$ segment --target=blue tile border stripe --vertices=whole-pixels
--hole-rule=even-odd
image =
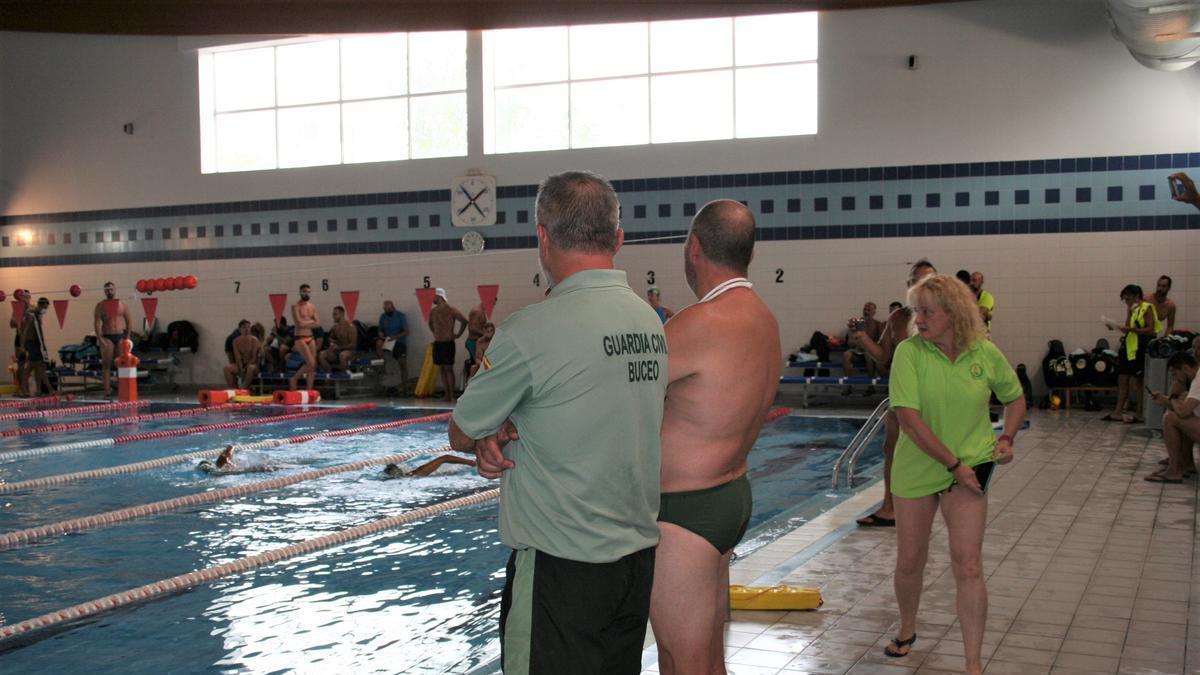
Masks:
[[[1181,170],[1200,167],[1200,152],[960,163],[786,171],[613,180],[613,187],[620,193],[741,187],[885,181],[1141,170]],[[0,225],[55,223],[140,218],[150,218],[291,210],[447,202],[451,191],[445,189],[209,203],[87,211],[0,216]],[[534,198],[538,185],[511,185],[497,187],[497,199]]]
[[[758,228],[757,241],[786,241],[840,239],[1070,233],[1096,233],[1138,231],[1200,230],[1200,214],[1183,215],[969,221],[920,222],[768,227]],[[34,256],[0,260],[0,267],[21,267],[72,264],[97,264],[309,256],[436,252],[452,252],[461,250],[461,241],[456,238],[374,242],[357,242],[324,244],[106,253],[69,256]],[[671,237],[680,242],[688,230],[641,231],[625,240],[626,245],[671,243]],[[538,244],[534,236],[502,236],[486,238],[487,250],[535,249]]]
[[[623,205],[623,220],[629,243],[651,236],[650,230],[681,234],[699,205],[718,196],[739,199],[757,213],[762,241],[1064,232],[1078,233],[1197,228],[1192,209],[1171,201],[1163,181],[1170,171],[1200,167],[1200,153],[1168,154],[833,169],[614,180]],[[235,202],[0,217],[0,267],[439,251],[457,251],[463,230],[444,228],[449,190],[420,191]],[[536,185],[499,186],[497,226],[481,229],[491,250],[534,247],[529,225]]]

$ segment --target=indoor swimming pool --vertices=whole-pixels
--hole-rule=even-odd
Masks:
[[[499,654],[496,627],[507,550],[499,544],[494,500],[416,520],[393,529],[65,625],[0,641],[0,671],[27,673],[74,672],[356,672],[465,673],[490,670]],[[378,465],[252,494],[55,536],[0,551],[0,625],[12,624],[82,602],[496,487],[467,467],[449,465],[431,477],[386,479]],[[274,467],[274,472],[215,476],[197,470],[194,459],[144,471],[0,493],[0,536],[25,528],[397,453],[423,452],[407,464],[415,466],[446,444],[446,423],[440,419],[387,430],[323,438],[242,453],[243,460]],[[270,420],[298,408],[256,407],[157,419],[136,425],[139,432],[253,420],[253,424],[189,435],[38,455],[31,452],[72,442],[130,434],[130,425],[9,436],[0,451],[0,479],[7,483],[240,444],[421,417],[437,411],[407,408],[365,408],[309,418]],[[828,490],[833,463],[862,423],[862,419],[786,416],[767,424],[749,458],[755,510],[743,554],[844,499],[850,492]],[[881,460],[878,438],[860,463],[860,475],[878,477]],[[51,420],[0,421],[0,431],[46,425]],[[142,411],[151,415],[185,408],[173,404],[154,404]],[[99,419],[99,414],[53,419]]]

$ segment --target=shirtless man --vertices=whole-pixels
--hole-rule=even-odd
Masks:
[[[106,398],[111,398],[110,377],[113,362],[118,353],[118,345],[121,340],[129,338],[132,322],[131,313],[127,304],[122,300],[116,298],[115,285],[110,281],[105,283],[103,289],[106,298],[94,307],[94,329],[101,352],[103,392]],[[115,311],[108,311],[105,306],[115,307]]]
[[[745,532],[751,513],[751,492],[745,460],[775,396],[783,362],[777,320],[745,278],[753,252],[755,225],[751,212],[738,201],[718,200],[705,205],[694,217],[684,248],[686,281],[700,302],[678,312],[665,326],[668,350],[668,385],[662,427],[661,504],[658,519],[661,538],[657,551],[650,614],[662,673],[724,673],[723,629],[728,603],[728,565],[733,549]]]
[[[226,365],[224,369],[225,380],[228,387],[234,389],[238,388],[239,377],[248,389],[260,371],[260,364],[264,354],[264,349],[261,339],[261,335],[255,336],[252,332],[251,322],[244,319],[238,323],[239,335],[232,343],[232,351],[234,359],[234,363]],[[261,326],[257,326],[259,333],[263,330]]]
[[[889,367],[897,345],[909,336],[909,328],[912,316],[910,310],[903,307],[890,314],[885,323],[883,334],[878,342],[863,333],[857,333],[860,343],[869,356],[884,367]],[[872,526],[895,527],[892,492],[890,492],[892,463],[899,434],[899,423],[894,411],[888,410],[885,414],[884,472],[885,490],[882,504],[878,510],[856,521],[859,526]],[[910,287],[925,277],[936,273],[934,266],[928,260],[920,259],[910,269],[907,285]],[[850,328],[854,328],[852,319]]]
[[[856,355],[863,356],[865,363],[865,370],[868,376],[886,375],[886,368],[882,369],[875,360],[869,357],[858,343],[852,324],[852,328],[848,342],[850,348],[843,353],[843,374],[848,377],[854,374],[853,362]],[[884,324],[876,319],[877,305],[872,302],[866,302],[863,307],[861,317],[863,324],[863,332],[874,340],[878,341],[882,333]]]
[[[323,371],[333,370],[333,363],[335,359],[339,370],[347,370],[356,347],[358,334],[354,324],[346,320],[345,309],[341,306],[336,306],[332,313],[334,325],[329,334],[329,347],[319,353],[319,364]]]
[[[308,284],[303,284],[299,287],[300,301],[291,306],[295,338],[293,350],[302,356],[304,363],[289,380],[289,390],[296,390],[299,378],[304,375],[306,383],[306,390],[312,391],[314,375],[316,367],[316,354],[317,346],[312,330],[320,326],[317,308],[310,302],[311,288]]]
[[[441,380],[446,393],[446,400],[452,403],[456,402],[454,378],[455,350],[455,342],[465,331],[469,321],[459,310],[448,304],[446,291],[438,287],[435,292],[434,305],[431,310],[428,325],[433,335],[433,362],[438,368]]]
[[[1159,319],[1163,322],[1165,327],[1163,335],[1170,335],[1174,329],[1177,308],[1175,302],[1167,297],[1173,283],[1172,278],[1163,274],[1157,281],[1155,293],[1144,299],[1154,305]]]

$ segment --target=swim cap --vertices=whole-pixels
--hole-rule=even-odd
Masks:
[[[384,470],[384,474],[390,477],[402,477],[408,474],[406,471],[396,464],[388,464]]]
[[[207,472],[213,472],[217,470],[215,463],[210,460],[204,459],[197,465],[197,469]]]
[[[447,296],[447,292],[442,288],[435,288],[435,295],[443,298],[448,300]]]

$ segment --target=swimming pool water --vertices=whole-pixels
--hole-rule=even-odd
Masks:
[[[363,672],[464,673],[497,658],[496,627],[506,551],[498,542],[495,503],[448,512],[335,548],[286,561],[76,625],[50,635],[39,634],[0,652],[0,672]],[[342,474],[237,499],[49,539],[0,553],[0,622],[16,622],[79,602],[493,487],[467,468],[423,479],[383,480],[378,468]],[[795,520],[795,505],[826,499],[833,462],[862,420],[786,417],[767,425],[749,459],[756,500],[752,536],[738,551],[771,536],[770,523],[782,516]],[[189,464],[0,496],[0,532],[265,478],[263,474],[212,477]],[[0,478],[9,481],[128,462],[239,442],[366,424],[429,413],[391,408],[290,422],[1,463]],[[445,444],[445,422],[419,424],[387,432],[314,441],[263,451],[261,459],[281,465],[280,474]],[[869,472],[879,453],[868,452],[862,468]],[[24,437],[31,447],[51,441]]]

